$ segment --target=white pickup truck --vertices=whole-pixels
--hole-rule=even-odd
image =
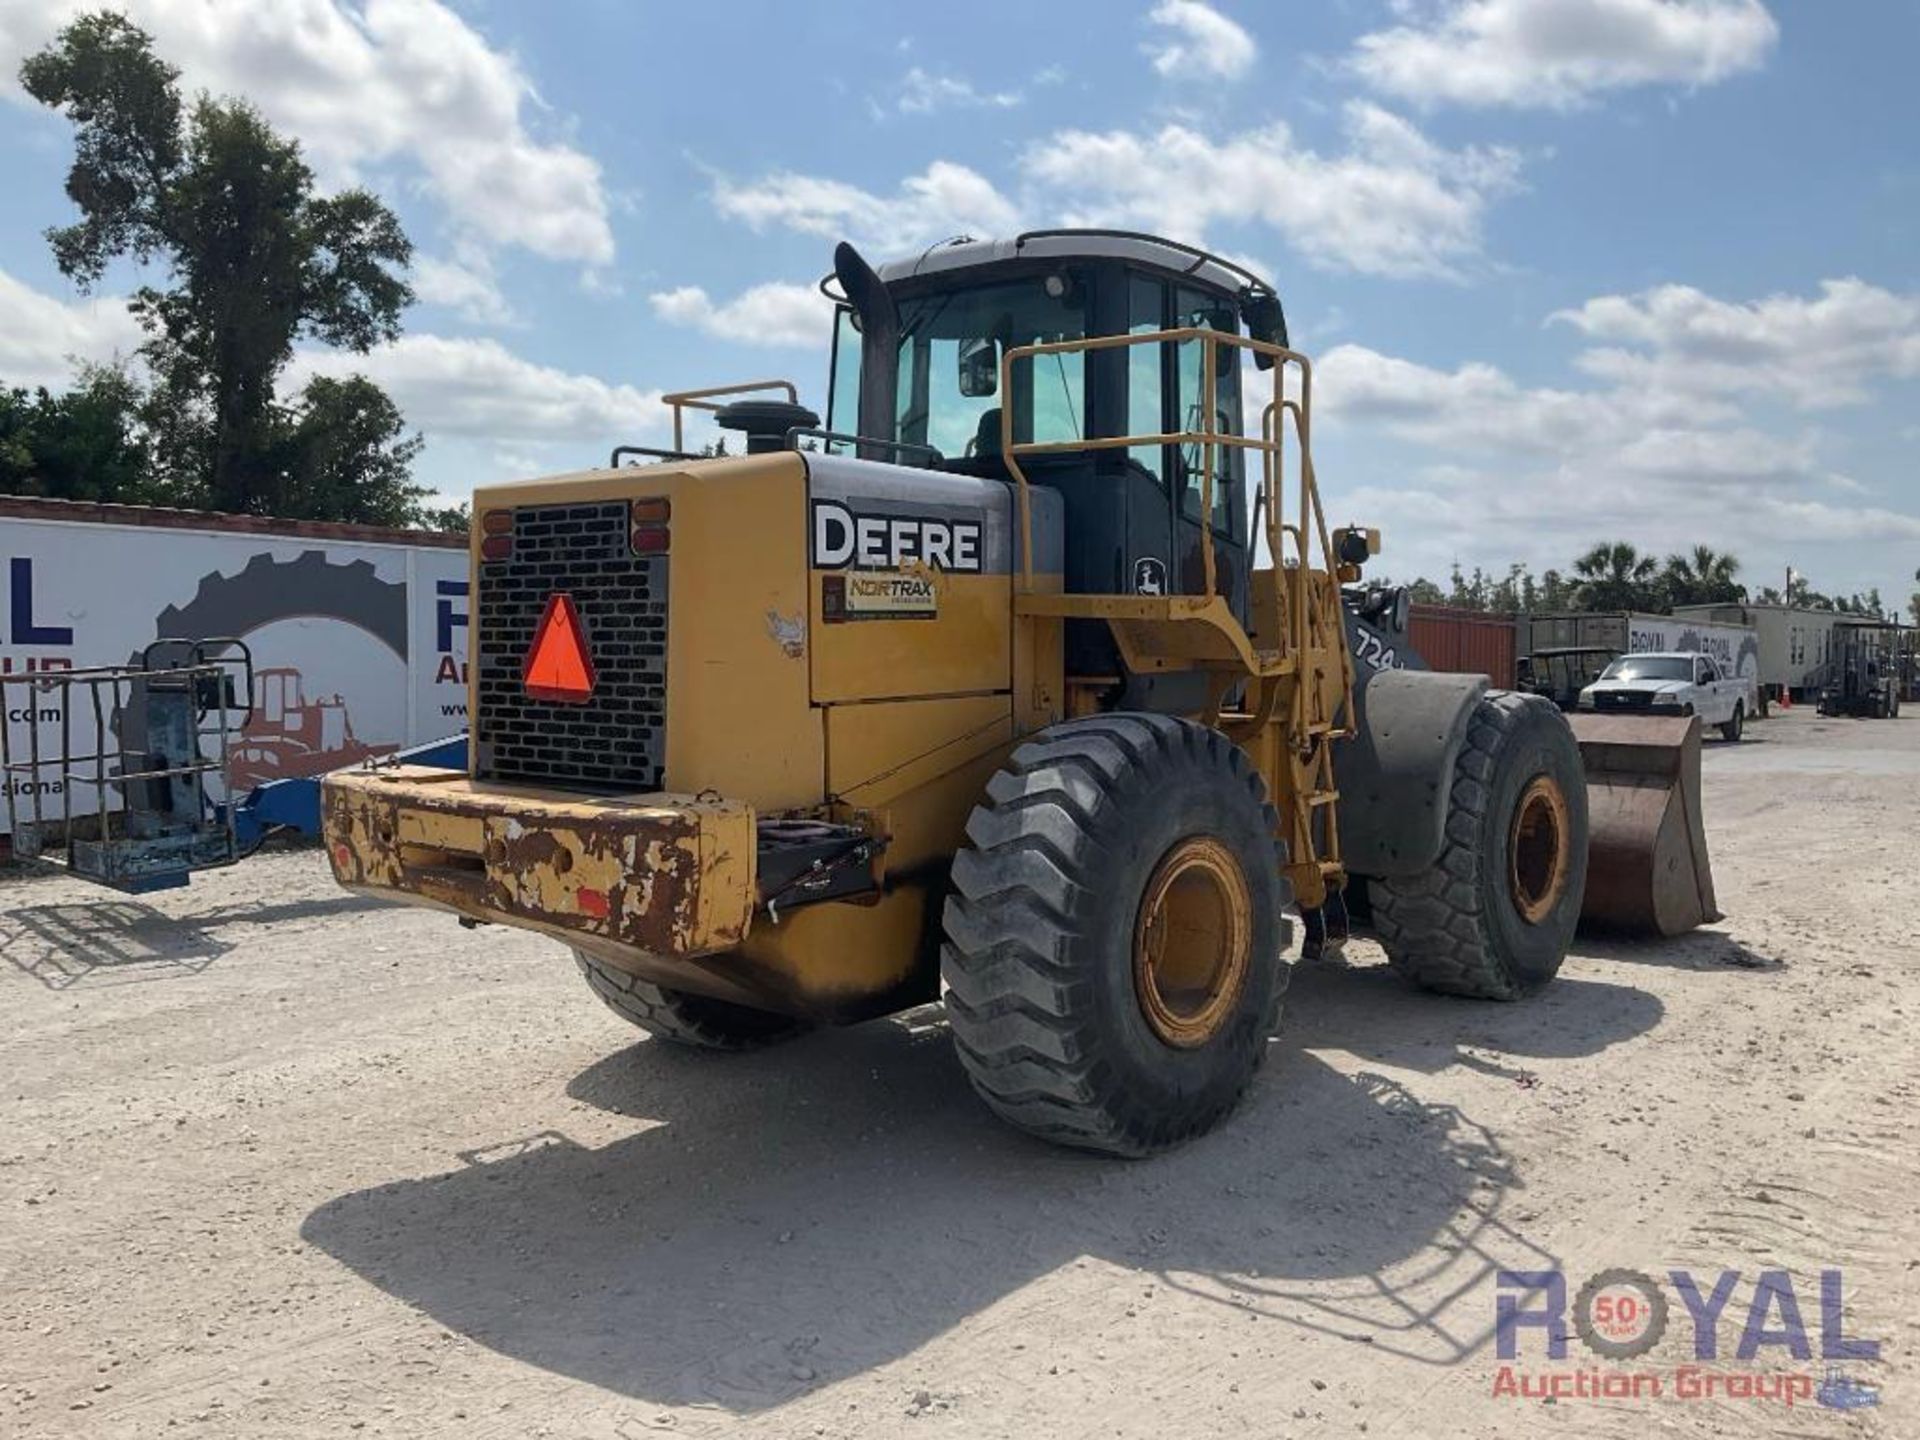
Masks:
[[[1753,680],[1725,674],[1710,657],[1695,652],[1625,655],[1612,662],[1597,679],[1580,692],[1580,708],[1603,713],[1699,714],[1703,724],[1718,725],[1725,739],[1737,742],[1742,736],[1745,719],[1757,705]]]

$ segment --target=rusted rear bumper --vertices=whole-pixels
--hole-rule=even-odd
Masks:
[[[331,775],[323,783],[323,831],[334,878],[349,889],[444,907],[479,920],[519,925],[570,940],[623,947],[672,960],[734,949],[747,935],[755,903],[756,828],[751,806],[710,796],[589,797],[524,787],[481,784],[447,771],[405,767]]]

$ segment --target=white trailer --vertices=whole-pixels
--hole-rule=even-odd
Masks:
[[[1758,640],[1758,681],[1772,691],[1789,690],[1795,700],[1815,700],[1831,675],[1834,652],[1833,631],[1848,618],[1833,611],[1769,604],[1723,604],[1676,607],[1676,616],[1714,625],[1732,624],[1751,628]]]

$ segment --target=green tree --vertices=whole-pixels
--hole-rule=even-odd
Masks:
[[[1581,580],[1577,592],[1579,608],[1593,610],[1645,610],[1657,604],[1659,598],[1656,580],[1659,562],[1653,556],[1641,556],[1633,545],[1624,541],[1599,543],[1574,562],[1574,570]]]
[[[1686,554],[1677,553],[1667,556],[1661,576],[1667,606],[1732,603],[1746,599],[1746,590],[1736,579],[1741,562],[1732,554],[1717,551],[1705,544],[1697,544]]]
[[[61,395],[18,388],[0,391],[0,493],[78,500],[163,504],[175,499],[153,476],[148,443],[139,420],[143,397],[139,387],[125,370],[115,367],[83,367],[73,389]]]
[[[423,443],[418,435],[406,436],[404,419],[389,397],[368,379],[356,375],[343,379],[316,377],[307,384],[298,405],[272,414],[279,464],[277,513],[290,518],[329,519],[398,527],[416,523],[424,517],[419,502],[429,491],[410,482],[410,465]]]
[[[1495,612],[1509,614],[1533,611],[1537,595],[1537,586],[1528,568],[1522,563],[1511,563],[1503,579],[1492,584],[1487,597],[1489,609]]]
[[[289,498],[280,487],[306,472],[282,464],[288,439],[275,406],[275,383],[301,338],[361,352],[398,334],[400,313],[413,297],[403,277],[412,249],[392,212],[364,189],[321,197],[296,143],[280,138],[246,102],[199,97],[188,112],[178,91],[178,71],[155,55],[149,35],[115,13],[81,16],[21,67],[27,93],[72,120],[77,151],[65,185],[81,216],[76,223],[47,232],[58,265],[85,292],[116,258],[164,262],[169,285],[140,287],[131,306],[150,337],[142,351],[153,373],[154,442],[164,465],[212,509],[279,514]],[[372,413],[358,396],[351,412],[361,424]]]
[[[1455,608],[1482,611],[1487,610],[1490,585],[1488,578],[1480,567],[1475,568],[1470,579],[1465,576],[1460,565],[1456,561],[1451,568],[1450,583],[1446,603]]]
[[[1535,607],[1539,612],[1550,613],[1571,610],[1575,607],[1577,586],[1556,569],[1549,569],[1542,574],[1536,597]]]
[[[466,533],[471,527],[471,504],[467,501],[462,501],[450,506],[426,506],[420,512],[419,523],[423,528],[454,533]]]
[[[1810,582],[1802,575],[1792,572],[1790,585],[1785,597],[1785,603],[1801,608],[1830,611],[1836,609],[1835,601],[1831,597],[1812,589]]]

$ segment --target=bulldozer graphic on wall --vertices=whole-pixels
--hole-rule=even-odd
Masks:
[[[395,752],[397,744],[369,745],[355,737],[347,704],[341,695],[310,699],[304,695],[302,672],[292,666],[275,666],[255,671],[255,702],[252,713],[233,744],[228,771],[235,792],[275,779],[316,775]]]

